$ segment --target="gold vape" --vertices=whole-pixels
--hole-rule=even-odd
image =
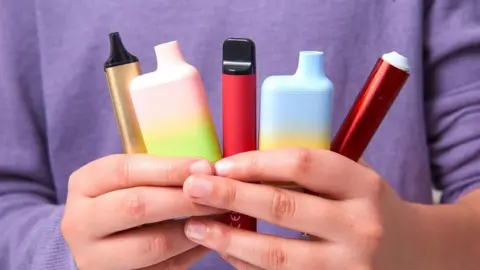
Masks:
[[[124,46],[120,36],[118,32],[109,33],[110,45],[110,56],[104,65],[104,69],[108,84],[111,98],[117,121],[117,123],[125,153],[129,154],[140,153],[146,153],[146,148],[130,94],[130,84],[133,79],[141,74],[138,58],[127,51]]]

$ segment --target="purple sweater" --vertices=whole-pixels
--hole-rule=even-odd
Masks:
[[[220,92],[220,71],[221,45],[224,37],[251,37],[257,43],[259,85],[267,75],[294,73],[299,50],[323,50],[326,54],[326,71],[336,87],[335,98],[334,131],[338,128],[375,61],[383,53],[395,50],[410,58],[411,77],[365,153],[365,158],[395,189],[404,200],[432,204],[431,188],[433,184],[443,191],[443,202],[450,203],[466,192],[480,185],[480,7],[477,0],[323,0],[279,1],[275,0],[143,1],[112,0],[94,1],[10,1],[0,0],[0,269],[74,269],[74,263],[59,228],[67,192],[67,181],[72,171],[97,158],[122,151],[121,145],[102,67],[109,51],[107,34],[111,31],[120,31],[128,48],[140,58],[143,71],[152,71],[155,65],[153,46],[167,41],[178,40],[187,60],[198,68],[202,74],[218,133],[221,129]],[[212,253],[192,269],[232,269]],[[260,231],[282,235],[295,233],[261,222]]]

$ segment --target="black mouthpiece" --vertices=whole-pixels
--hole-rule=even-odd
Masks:
[[[222,70],[223,74],[236,75],[250,75],[256,73],[256,66],[255,45],[253,41],[249,39],[243,38],[229,38],[224,41],[223,46],[223,57]]]
[[[122,65],[138,62],[138,58],[134,55],[128,52],[124,46],[119,33],[115,32],[109,34],[110,46],[110,54],[108,60],[104,64],[104,69],[105,69],[117,66]]]

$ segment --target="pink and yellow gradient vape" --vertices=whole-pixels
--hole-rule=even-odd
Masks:
[[[325,75],[323,67],[323,52],[313,51],[302,51],[299,55],[298,69],[294,75],[273,76],[266,78],[262,85],[261,96],[259,140],[259,150],[265,150],[292,147],[302,147],[320,149],[330,149],[330,144],[333,101],[333,86],[331,82]],[[289,189],[302,190],[293,183],[270,183],[271,184]]]
[[[185,62],[177,41],[161,44],[155,47],[155,52],[157,60],[157,70],[134,78],[130,86],[131,95],[148,154],[171,157],[198,157],[205,158],[212,162],[219,160],[222,156],[219,144],[200,75],[196,68]]]

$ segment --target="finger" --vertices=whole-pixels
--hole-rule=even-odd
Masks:
[[[216,251],[220,254],[228,255],[255,266],[265,269],[283,269],[287,270],[310,269],[328,269],[329,263],[329,256],[332,255],[327,246],[313,242],[294,239],[285,239],[234,228],[214,221],[203,219],[192,219],[187,222],[185,229],[186,236],[193,241]]]
[[[211,251],[211,250],[202,246],[198,246],[181,254],[167,260],[151,266],[140,269],[143,270],[165,270],[172,269],[185,270],[189,269],[192,265],[202,258]]]
[[[181,186],[185,180],[192,172],[210,174],[212,170],[208,161],[195,158],[166,158],[148,155],[139,154],[137,155],[112,155],[99,159],[84,166],[72,174],[69,181],[69,193],[79,193],[88,197],[95,197],[111,191],[139,186]]]
[[[137,228],[110,236],[98,242],[94,246],[85,247],[93,250],[97,254],[103,254],[98,258],[100,262],[97,269],[136,269],[153,265],[174,257],[191,249],[198,246],[185,236],[184,229],[185,221],[170,221]]]
[[[193,175],[185,180],[184,189],[185,194],[191,197],[192,201],[201,204],[241,213],[284,227],[328,239],[335,239],[344,238],[349,231],[351,222],[346,214],[346,210],[342,210],[342,205],[340,201],[327,200],[319,197],[270,186],[242,182],[217,176]]]
[[[288,148],[283,149],[264,151],[254,151],[243,153],[223,159],[215,164],[216,175],[222,176],[244,181],[252,182],[261,181],[267,184],[270,182],[293,182],[314,192],[327,195],[333,198],[342,199],[363,196],[371,187],[369,180],[377,180],[377,176],[375,172],[351,160],[330,151],[324,150],[316,150],[304,148]]]
[[[234,257],[227,255],[222,255],[221,257],[230,264],[237,269],[246,270],[262,270],[262,269],[258,267],[251,264],[245,262]]]
[[[100,237],[142,225],[171,219],[175,219],[184,217],[217,214],[225,211],[193,203],[190,199],[184,196],[182,190],[178,188],[146,187],[137,187],[110,192],[90,200],[89,205],[85,208],[88,216],[93,218],[87,218],[85,225],[86,230],[94,233],[93,237]]]

